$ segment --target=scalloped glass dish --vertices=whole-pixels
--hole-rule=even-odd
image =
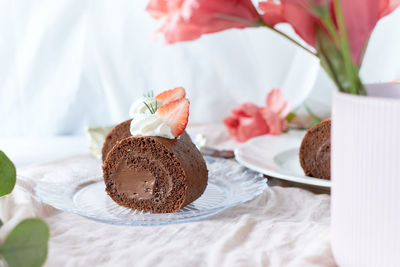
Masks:
[[[263,192],[267,185],[267,179],[260,174],[242,167],[233,160],[228,160],[206,157],[207,164],[209,171],[209,179],[207,188],[201,197],[179,211],[174,213],[159,214],[134,210],[122,207],[118,205],[106,194],[104,182],[102,177],[81,177],[72,181],[67,179],[57,179],[56,174],[47,176],[37,183],[35,189],[35,193],[43,202],[56,208],[62,210],[75,213],[90,219],[106,223],[115,224],[144,226],[169,224],[194,221],[214,215],[228,208],[252,199]]]

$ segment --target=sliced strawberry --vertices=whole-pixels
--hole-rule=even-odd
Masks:
[[[169,104],[161,106],[157,111],[156,114],[164,120],[167,124],[167,125],[171,127],[172,134],[177,137],[183,133],[186,127],[188,122],[189,112],[189,107],[190,103],[188,99],[182,98],[169,103]]]
[[[161,93],[156,96],[156,99],[160,101],[165,105],[176,100],[180,100],[179,99],[185,98],[186,93],[184,88],[182,87],[178,87],[173,89],[165,91]]]

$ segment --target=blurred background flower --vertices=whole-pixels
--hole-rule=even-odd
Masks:
[[[286,117],[290,110],[290,103],[284,100],[282,92],[280,89],[272,89],[268,94],[266,98],[266,106],[259,107],[253,103],[244,103],[237,106],[233,109],[231,115],[224,119],[224,123],[231,137],[240,142],[244,142],[254,137],[266,134],[275,135],[281,135],[286,129]]]
[[[153,17],[160,20],[160,25],[157,31],[159,33],[163,33],[167,43],[172,43],[197,39],[203,34],[212,33],[232,28],[243,28],[252,26],[259,21],[259,16],[254,6],[250,0],[220,0],[218,1],[212,0],[150,0],[146,9]]]

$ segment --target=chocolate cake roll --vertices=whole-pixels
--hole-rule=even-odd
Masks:
[[[300,160],[301,165],[305,173],[305,175],[323,179],[330,180],[330,167],[331,137],[331,121],[332,120],[328,119],[321,122],[309,129],[304,137],[301,145],[299,154]]]
[[[199,151],[192,142],[185,131],[179,138],[171,139],[159,137],[151,137],[133,136],[125,138],[114,146],[108,154],[103,165],[103,175],[106,186],[106,191],[112,199],[120,205],[130,208],[146,211],[152,211],[156,213],[166,213],[175,212],[192,202],[201,196],[207,186],[208,172],[205,161]]]
[[[108,134],[105,139],[102,150],[102,159],[104,163],[108,153],[118,141],[119,141],[130,136],[131,136],[130,127],[130,126],[132,119],[123,122],[115,126]]]

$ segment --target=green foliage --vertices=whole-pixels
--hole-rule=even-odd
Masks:
[[[351,57],[349,42],[346,28],[342,9],[340,0],[334,0],[334,8],[338,25],[340,36],[340,50],[342,53],[344,59],[346,74],[350,83],[351,83],[351,89],[347,92],[354,94],[366,95],[366,91],[364,86],[361,81],[359,75],[359,67],[354,64]],[[360,64],[357,61],[356,64]]]
[[[285,117],[287,118],[285,118],[287,122],[291,122],[297,115],[295,114],[297,113],[291,112]]]
[[[4,152],[0,151],[0,197],[8,194],[11,193],[15,185],[16,181],[16,170],[14,165],[10,160],[4,153]]]
[[[39,219],[31,218],[33,219],[27,219],[18,224],[11,232],[6,239],[4,243],[0,248],[0,254],[6,261],[9,267],[32,267],[41,266],[44,264],[47,254],[48,249],[49,231],[48,227],[45,222]]]
[[[313,112],[312,111],[308,105],[304,105],[305,108],[307,112],[310,116],[312,119],[312,126],[313,126],[321,122],[323,120],[320,118]]]
[[[359,66],[353,63],[350,52],[349,43],[341,7],[340,5],[340,1],[336,0],[334,2],[334,12],[336,16],[337,26],[332,19],[329,12],[320,12],[320,17],[325,29],[320,26],[317,27],[316,34],[316,47],[321,65],[336,85],[340,91],[353,94],[366,95],[366,91],[359,76]]]
[[[4,259],[9,267],[31,267],[42,266],[45,261],[47,255],[49,235],[49,229],[45,222],[39,219],[26,219],[20,223],[14,228],[0,247],[0,259]],[[16,183],[16,170],[14,165],[2,151],[0,151],[0,197],[11,193]],[[0,228],[3,224],[0,219]]]
[[[321,65],[334,82],[340,91],[348,93],[357,94],[364,94],[365,89],[359,77],[357,67],[352,64],[351,59],[345,59],[342,52],[335,45],[331,40],[328,34],[322,29],[318,27],[316,34],[316,46],[319,53],[320,61]],[[350,71],[348,70],[350,67]]]
[[[312,13],[316,16],[321,18],[327,16],[329,16],[329,4],[327,0],[322,1],[322,3],[317,3],[313,0],[307,0],[307,3],[310,5]]]
[[[316,47],[319,53],[320,63],[330,77],[334,82],[340,91],[346,91],[350,85],[347,79],[345,71],[344,60],[340,52],[335,45],[331,40],[328,34],[322,29],[318,26],[316,33]]]

